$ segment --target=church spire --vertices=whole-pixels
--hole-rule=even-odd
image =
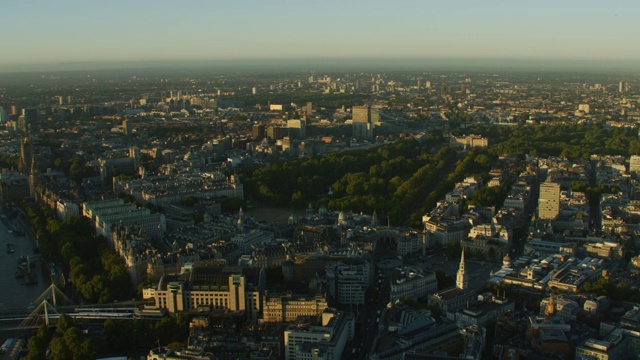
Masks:
[[[464,249],[463,249],[461,254],[461,258],[456,280],[456,288],[464,290],[469,287],[468,286],[468,279],[465,273],[465,266]]]

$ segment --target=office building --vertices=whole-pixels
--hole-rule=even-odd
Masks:
[[[25,132],[37,126],[38,120],[38,110],[35,108],[26,108],[22,110],[22,114],[19,118],[19,126],[21,131]],[[22,118],[22,123],[21,121]]]
[[[28,138],[23,138],[20,143],[20,159],[19,168],[20,172],[24,174],[28,174],[31,168],[33,160],[33,146],[31,142]]]
[[[124,204],[123,199],[116,199],[114,200],[108,200],[83,203],[83,216],[90,218],[92,222],[97,235],[105,236],[108,240],[112,238],[111,234],[116,225],[121,225],[125,226],[136,225],[143,229],[146,234],[150,236],[158,236],[166,231],[166,220],[164,214],[159,213],[151,214],[149,208],[137,209],[134,204]]]
[[[367,124],[371,122],[371,109],[370,107],[365,105],[366,106],[353,106],[352,109],[352,122],[353,124],[358,123],[365,123]]]
[[[80,216],[80,207],[75,203],[71,201],[61,200],[56,201],[56,214],[58,218],[62,221],[66,221],[68,219],[73,216]]]
[[[4,124],[5,123],[9,120],[8,116],[8,112],[2,107],[0,107],[0,124]]]
[[[421,269],[411,269],[406,267],[394,269],[391,276],[390,296],[390,300],[392,303],[400,299],[407,298],[416,299],[425,298],[429,295],[435,293],[437,290],[437,282],[435,273],[425,271]]]
[[[587,338],[583,343],[576,347],[575,352],[575,359],[580,359],[617,360],[636,359],[640,351],[640,332],[635,329],[631,329],[622,327],[617,327],[602,339]]]
[[[378,112],[372,110],[370,106],[364,105],[366,106],[352,106],[352,115],[353,137],[360,139],[369,139],[373,137],[373,128],[374,124],[378,124],[380,121],[380,116]]]
[[[580,104],[578,107],[578,111],[582,111],[586,114],[589,114],[590,112],[590,105],[588,104]]]
[[[560,198],[561,188],[559,184],[550,182],[546,182],[540,185],[540,189],[538,209],[538,215],[539,219],[546,220],[551,220],[555,219],[558,215],[560,211]]]
[[[369,139],[373,137],[373,131],[372,124],[368,123],[354,122],[353,124],[352,122],[353,132],[353,137],[357,139]]]
[[[372,108],[370,114],[370,120],[372,125],[375,126],[380,124],[381,122],[381,116],[377,108]]]
[[[130,121],[125,119],[122,123],[124,134],[125,136],[129,136],[132,135],[132,125]]]
[[[145,289],[143,295],[144,299],[155,299],[155,308],[163,309],[172,314],[184,312],[203,310],[224,310],[232,312],[245,312],[248,319],[255,321],[260,310],[260,296],[267,284],[260,284],[259,270],[243,269],[231,267],[215,268],[195,267],[180,274],[162,276],[156,288]]]
[[[327,264],[326,271],[328,283],[328,288],[329,296],[341,305],[363,305],[365,302],[365,290],[369,287],[371,275],[370,265],[366,260],[359,263],[346,264],[342,262],[332,262]]]
[[[254,124],[252,128],[252,136],[254,140],[261,140],[265,138],[265,126],[262,124]]]
[[[0,173],[0,205],[5,206],[18,200],[28,198],[30,195],[30,191],[28,179],[26,175],[15,173]]]
[[[513,301],[509,301],[508,299],[498,298],[489,293],[486,293],[482,295],[478,295],[477,299],[470,301],[468,305],[463,309],[458,311],[455,315],[456,322],[465,326],[472,326],[476,325],[481,326],[485,326],[488,321],[494,320],[501,314],[515,311],[515,305]]]
[[[305,327],[299,326],[295,326],[285,330],[284,334],[285,360],[304,359],[316,359],[333,360],[341,359],[343,351],[348,341],[353,339],[355,328],[355,320],[353,314],[340,312],[334,309],[328,308],[322,314],[322,321],[320,326],[311,326]]]
[[[311,115],[313,112],[313,106],[312,102],[307,102],[305,107],[305,111],[306,115]]]
[[[327,300],[321,295],[311,296],[288,293],[283,295],[269,295],[264,303],[263,318],[263,322],[292,322],[302,316],[307,317],[320,318],[324,310],[328,308]]]
[[[27,121],[26,117],[24,115],[20,115],[18,118],[16,128],[16,130],[20,132],[25,133],[30,129],[30,125]]]
[[[454,148],[458,148],[469,149],[473,147],[487,147],[489,144],[488,138],[483,137],[476,135],[472,134],[465,137],[458,137],[460,138],[454,136],[450,138],[450,146]]]
[[[306,137],[306,120],[302,119],[291,119],[287,121],[287,127],[289,130],[289,136],[298,139],[305,139]]]

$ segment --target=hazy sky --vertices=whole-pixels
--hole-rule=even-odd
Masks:
[[[563,58],[629,60],[640,59],[640,22],[636,19],[640,13],[640,1],[493,0],[456,1],[402,0],[393,1],[371,0],[358,1],[340,0],[224,0],[127,0],[36,0],[14,1],[6,0],[1,3],[0,23],[2,28],[0,65],[32,64],[89,61],[171,60],[190,59],[197,60],[220,59],[379,57],[462,58]]]

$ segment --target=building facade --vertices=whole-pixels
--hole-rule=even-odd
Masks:
[[[284,334],[285,360],[306,359],[321,359],[328,360],[341,359],[343,351],[348,341],[352,340],[355,332],[355,320],[353,315],[349,313],[338,312],[335,309],[329,308],[322,313],[322,321],[320,326],[310,326],[306,328],[295,327],[285,330]]]
[[[407,298],[417,299],[424,298],[437,291],[437,282],[435,273],[431,272],[427,272],[420,269],[398,268],[393,271],[391,277],[390,296],[390,300],[392,303],[398,299]]]
[[[233,312],[245,312],[249,319],[257,321],[259,310],[261,289],[267,284],[259,284],[257,278],[252,282],[247,281],[247,277],[240,268],[193,268],[192,270],[178,275],[163,275],[156,288],[146,290],[146,297],[155,299],[155,309],[163,309],[172,314],[176,313],[203,310],[227,310]]]
[[[323,311],[329,307],[325,297],[320,295],[312,296],[307,296],[295,295],[290,293],[283,295],[268,296],[264,303],[263,318],[263,322],[290,322],[294,321],[300,316],[314,317],[319,319]]]
[[[365,292],[370,283],[370,267],[368,263],[364,262],[360,264],[347,264],[339,262],[337,263],[331,263],[327,264],[326,271],[329,289],[329,296],[338,303],[342,305],[363,305],[365,302]]]
[[[540,185],[539,204],[538,215],[539,219],[546,220],[551,220],[555,219],[558,215],[560,211],[560,198],[561,188],[559,184],[549,182],[545,182]]]

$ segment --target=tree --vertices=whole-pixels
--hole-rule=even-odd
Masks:
[[[73,171],[81,171],[84,167],[86,165],[86,161],[83,157],[77,156],[73,158],[72,159],[70,163],[70,170]]]
[[[291,200],[292,204],[293,207],[298,208],[304,207],[304,196],[301,191],[298,191],[294,193],[293,192]]]
[[[82,342],[79,348],[74,349],[73,360],[92,360],[97,358],[99,353],[101,353],[104,351],[100,343],[94,339],[90,339]]]
[[[155,324],[154,331],[155,338],[162,344],[168,344],[174,342],[182,342],[188,337],[189,327],[189,319],[184,316],[177,316],[175,317],[165,317]]]
[[[82,336],[81,332],[78,327],[73,326],[65,331],[63,337],[64,341],[66,345],[71,351],[75,353],[81,346],[84,340]]]
[[[75,326],[73,319],[71,317],[64,313],[62,313],[59,318],[58,321],[57,325],[56,332],[61,335],[65,334],[66,331]]]
[[[468,203],[479,206],[485,206],[498,207],[502,205],[507,195],[507,190],[500,186],[493,186],[491,187],[484,187],[475,192],[472,198]]]
[[[491,166],[491,162],[488,156],[484,154],[478,154],[474,160],[475,164],[479,167],[483,169],[489,168]]]
[[[28,339],[27,345],[29,352],[26,358],[29,360],[38,360],[46,358],[45,354],[49,343],[50,333],[48,326],[44,325],[39,328],[37,334]]]
[[[221,208],[222,212],[227,213],[236,213],[238,212],[240,208],[245,207],[245,205],[244,201],[240,198],[236,197],[232,197],[232,198],[227,199],[222,203]]]
[[[84,237],[90,237],[94,235],[93,227],[91,221],[87,217],[76,215],[77,216],[72,216],[67,219],[64,224],[66,230],[71,231],[79,236]]]
[[[107,344],[111,348],[115,350],[120,351],[127,349],[130,345],[130,340],[132,337],[132,333],[129,321],[123,320],[115,320],[109,319],[105,321],[104,326]]]
[[[73,358],[72,353],[62,337],[56,337],[50,342],[49,347],[51,351],[49,358],[55,360],[67,360]]]
[[[135,320],[131,325],[131,331],[132,333],[131,338],[131,342],[140,346],[144,346],[149,347],[154,345],[156,339],[154,338],[153,331],[149,322],[140,320]]]

